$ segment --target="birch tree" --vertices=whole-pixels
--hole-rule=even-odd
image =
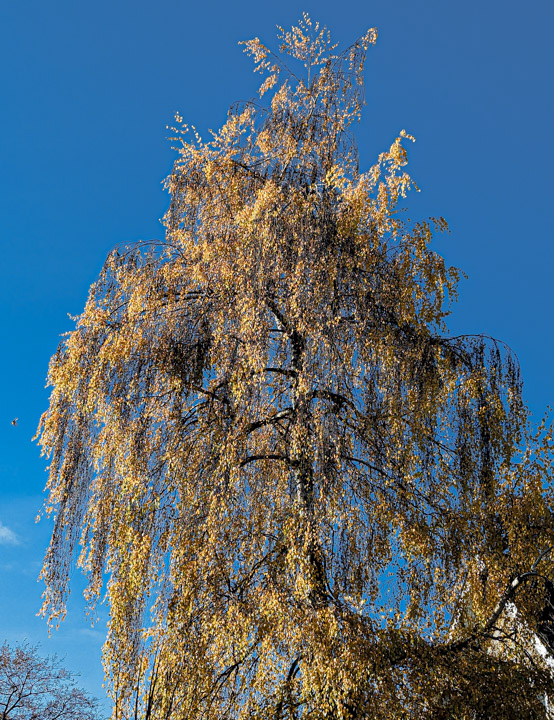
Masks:
[[[243,44],[263,78],[259,100],[233,106],[224,125],[206,141],[177,116],[177,157],[167,185],[171,198],[163,240],[112,251],[91,290],[86,307],[52,359],[49,372],[52,395],[39,429],[41,446],[50,458],[47,508],[56,519],[42,574],[46,584],[44,612],[55,622],[64,616],[70,566],[75,556],[89,578],[86,598],[93,608],[105,588],[111,616],[104,654],[116,718],[197,719],[236,718],[330,720],[421,718],[545,718],[544,698],[553,681],[548,658],[531,651],[538,631],[548,636],[550,615],[545,608],[545,584],[554,580],[550,430],[530,428],[516,356],[502,343],[484,335],[452,336],[445,325],[450,303],[455,299],[458,274],[436,251],[445,219],[411,221],[404,210],[414,184],[407,171],[407,146],[413,139],[404,131],[367,171],[360,170],[353,131],[363,106],[363,65],[377,32],[372,29],[341,53],[326,30],[306,17],[288,32],[280,28],[275,54],[257,38]]]

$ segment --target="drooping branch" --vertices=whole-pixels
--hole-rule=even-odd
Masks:
[[[252,455],[245,458],[241,461],[240,466],[241,468],[246,466],[251,463],[264,460],[273,460],[283,462],[291,467],[296,467],[297,463],[286,455],[275,453],[262,453],[260,454]]]
[[[447,645],[446,649],[454,651],[462,650],[470,646],[481,638],[486,637],[493,631],[497,622],[505,610],[507,606],[513,599],[519,587],[531,580],[544,577],[537,572],[537,567],[541,560],[549,554],[554,548],[551,546],[540,553],[530,570],[515,577],[503,594],[490,617],[481,627],[477,628],[467,637]]]

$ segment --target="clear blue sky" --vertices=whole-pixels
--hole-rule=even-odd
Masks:
[[[45,479],[44,464],[30,440],[49,396],[43,386],[48,360],[63,333],[72,326],[66,314],[78,314],[108,251],[117,243],[159,237],[167,198],[160,185],[173,161],[166,129],[177,109],[203,132],[221,125],[231,101],[252,97],[258,80],[236,42],[256,36],[273,43],[275,25],[291,26],[305,10],[329,27],[344,48],[371,26],[379,28],[378,45],[369,51],[365,115],[358,129],[362,166],[368,167],[403,127],[418,139],[410,149],[410,170],[423,191],[410,199],[412,218],[445,215],[453,231],[437,245],[448,261],[468,272],[451,324],[454,332],[483,332],[504,339],[520,357],[528,403],[538,417],[554,399],[552,322],[554,253],[553,136],[554,5],[551,0],[464,0],[366,0],[314,1],[188,3],[184,0],[96,0],[88,3],[71,0],[5,0],[0,5],[0,121],[2,272],[0,287],[3,327],[0,360],[4,385],[0,407],[0,639],[41,641],[42,652],[65,655],[67,666],[82,673],[82,684],[101,697],[100,649],[103,633],[102,621],[93,631],[84,617],[78,574],[68,617],[61,629],[48,640],[44,622],[36,618],[42,588],[36,581],[50,528],[48,522],[34,523]]]

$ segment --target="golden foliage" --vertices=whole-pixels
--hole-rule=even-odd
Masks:
[[[42,446],[51,458],[48,507],[56,523],[42,574],[46,584],[44,613],[63,616],[71,558],[80,542],[79,563],[89,575],[88,600],[94,607],[106,578],[111,620],[104,654],[117,718],[130,717],[140,695],[138,717],[161,718],[459,718],[487,717],[492,691],[497,692],[496,718],[544,717],[541,695],[553,685],[548,662],[529,655],[529,632],[545,631],[544,579],[554,568],[548,551],[533,565],[540,552],[552,546],[551,438],[546,427],[530,437],[517,364],[507,347],[483,336],[449,337],[444,322],[459,277],[430,246],[434,231],[447,229],[443,218],[412,224],[400,211],[410,187],[404,131],[368,172],[359,172],[351,125],[361,112],[364,55],[377,36],[373,29],[340,55],[327,32],[305,16],[297,28],[280,32],[281,51],[305,66],[299,77],[257,39],[244,44],[264,78],[260,93],[271,96],[264,106],[248,102],[233,108],[225,125],[206,142],[177,118],[178,157],[166,184],[171,194],[164,241],[112,252],[91,291],[85,310],[51,362],[49,380],[54,392],[39,429]]]

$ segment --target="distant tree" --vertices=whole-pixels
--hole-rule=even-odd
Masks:
[[[167,184],[172,196],[164,240],[112,252],[91,291],[86,308],[50,364],[51,401],[40,427],[42,447],[50,455],[49,504],[56,521],[43,572],[46,585],[45,612],[55,619],[63,614],[71,561],[80,537],[80,563],[89,575],[88,600],[94,605],[108,571],[107,595],[112,616],[105,651],[116,718],[194,719],[239,718],[306,719],[493,718],[545,718],[544,697],[554,686],[548,658],[532,650],[537,631],[547,637],[551,615],[545,609],[545,582],[554,581],[550,430],[530,431],[516,358],[505,345],[485,336],[449,336],[444,323],[458,276],[430,246],[434,230],[446,230],[444,219],[412,223],[401,210],[412,182],[407,173],[404,132],[367,172],[360,173],[352,127],[362,108],[362,73],[366,50],[377,38],[373,29],[340,55],[326,32],[306,16],[298,27],[280,33],[282,60],[256,39],[244,44],[265,78],[259,94],[271,100],[236,105],[222,129],[206,142],[184,125],[178,129],[179,154]]]
[[[41,658],[37,652],[37,648],[25,644],[11,647],[5,642],[0,649],[0,720],[98,720],[97,702],[76,686],[75,674],[62,668],[56,657]]]

